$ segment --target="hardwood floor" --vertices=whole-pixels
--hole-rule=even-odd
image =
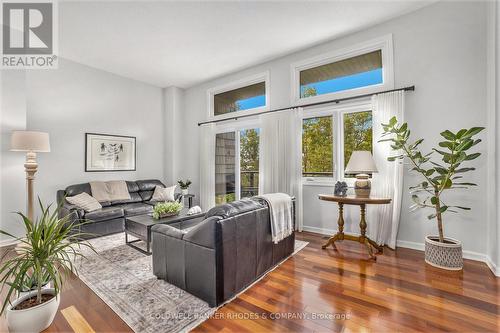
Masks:
[[[321,246],[325,240],[323,236],[305,232],[297,235],[298,239],[310,242],[308,246],[265,277],[236,299],[218,310],[214,316],[197,327],[192,332],[291,332],[330,332],[369,331],[378,332],[415,331],[436,332],[440,331],[483,332],[498,332],[500,328],[500,279],[495,277],[483,263],[466,260],[463,272],[448,272],[431,267],[423,262],[423,252],[401,248],[396,252],[386,249],[376,262],[369,261],[365,248],[360,244],[349,242],[338,243],[338,253],[332,249],[322,250]],[[54,322],[46,332],[130,332],[130,328],[86,286],[77,279],[71,279],[62,295],[61,306]],[[6,331],[5,320],[1,317],[0,332]]]

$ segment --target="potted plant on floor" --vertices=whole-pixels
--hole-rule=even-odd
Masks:
[[[189,186],[190,186],[192,182],[188,179],[186,181],[180,180],[178,182],[180,189],[181,187],[182,195],[187,195],[188,193]]]
[[[16,237],[0,229],[0,233],[15,238],[19,245],[8,252],[0,266],[1,293],[6,288],[1,314],[5,312],[10,332],[39,332],[50,326],[58,309],[60,301],[60,292],[63,286],[64,279],[71,273],[77,273],[76,269],[72,262],[77,257],[83,257],[81,249],[87,247],[94,250],[89,243],[77,240],[85,234],[76,232],[75,227],[70,221],[68,217],[58,218],[58,208],[52,214],[49,207],[44,207],[40,201],[41,217],[36,221],[32,221],[22,213],[18,213],[24,224],[26,234],[22,237]],[[49,282],[52,288],[43,288]],[[18,297],[11,302],[14,295]]]
[[[443,215],[450,212],[456,213],[460,210],[470,210],[470,208],[461,206],[451,205],[443,200],[443,194],[451,190],[462,189],[478,185],[462,180],[465,173],[476,170],[472,167],[463,167],[462,164],[472,161],[480,156],[479,152],[472,153],[468,151],[482,141],[474,137],[485,128],[481,127],[473,127],[469,129],[462,129],[455,133],[447,130],[439,134],[445,139],[438,144],[439,148],[433,148],[431,152],[425,154],[420,151],[419,147],[423,140],[410,141],[410,132],[407,123],[399,124],[394,116],[388,124],[382,124],[384,132],[382,136],[389,136],[389,138],[383,139],[378,142],[389,141],[393,150],[398,154],[387,159],[391,161],[405,159],[409,160],[412,166],[412,171],[416,172],[422,176],[422,182],[410,188],[414,203],[410,209],[414,210],[421,208],[430,208],[433,212],[427,216],[429,220],[437,219],[438,236],[428,235],[425,240],[425,261],[432,266],[452,270],[461,270],[463,266],[462,251],[462,246],[460,241],[444,236],[443,225]],[[440,162],[431,161],[435,154],[439,154]]]

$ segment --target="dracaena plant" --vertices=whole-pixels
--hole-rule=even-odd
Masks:
[[[22,237],[16,237],[1,229],[0,233],[16,239],[19,245],[7,252],[0,267],[0,280],[1,288],[0,293],[5,297],[0,313],[3,313],[13,294],[33,289],[37,290],[37,304],[42,303],[42,286],[51,281],[56,294],[62,289],[65,278],[72,273],[77,274],[77,270],[72,261],[78,257],[84,257],[81,250],[86,247],[95,252],[92,246],[87,241],[79,241],[82,237],[90,235],[78,232],[75,225],[70,221],[68,216],[58,219],[58,208],[51,213],[50,206],[45,207],[39,199],[41,214],[39,220],[33,221],[21,213],[17,213],[23,221],[26,234]],[[6,260],[8,252],[12,252],[12,258]],[[3,288],[8,289],[4,294]]]
[[[408,159],[412,165],[411,170],[420,174],[423,178],[421,182],[410,188],[414,204],[410,207],[412,211],[421,208],[429,208],[434,211],[428,216],[429,220],[436,219],[438,228],[440,242],[444,242],[443,223],[443,214],[450,212],[456,213],[460,210],[470,210],[470,208],[457,205],[451,205],[443,200],[443,194],[447,191],[458,189],[466,189],[477,184],[462,180],[465,173],[475,170],[475,167],[463,166],[481,155],[477,152],[470,152],[481,140],[475,138],[485,127],[474,127],[467,129],[462,129],[455,133],[448,130],[440,133],[444,140],[438,143],[439,148],[433,148],[429,153],[423,153],[419,148],[424,139],[411,140],[407,123],[400,124],[394,116],[387,124],[381,124],[384,130],[382,137],[387,137],[378,141],[380,142],[389,141],[396,155],[389,157],[389,161]]]

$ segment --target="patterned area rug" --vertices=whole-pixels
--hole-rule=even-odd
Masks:
[[[195,327],[213,314],[217,308],[210,308],[207,303],[188,293],[162,280],[157,279],[152,272],[152,258],[126,245],[123,233],[98,238],[90,241],[98,253],[87,253],[87,260],[80,260],[77,264],[80,279],[91,289],[111,308],[136,332],[182,332],[187,331]],[[294,255],[309,243],[296,240]],[[134,244],[141,247],[142,241]]]

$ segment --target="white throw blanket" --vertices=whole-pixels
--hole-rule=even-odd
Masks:
[[[272,239],[275,244],[282,240],[293,233],[293,215],[292,198],[288,194],[282,193],[273,193],[260,195],[257,197],[264,199],[269,204]]]

